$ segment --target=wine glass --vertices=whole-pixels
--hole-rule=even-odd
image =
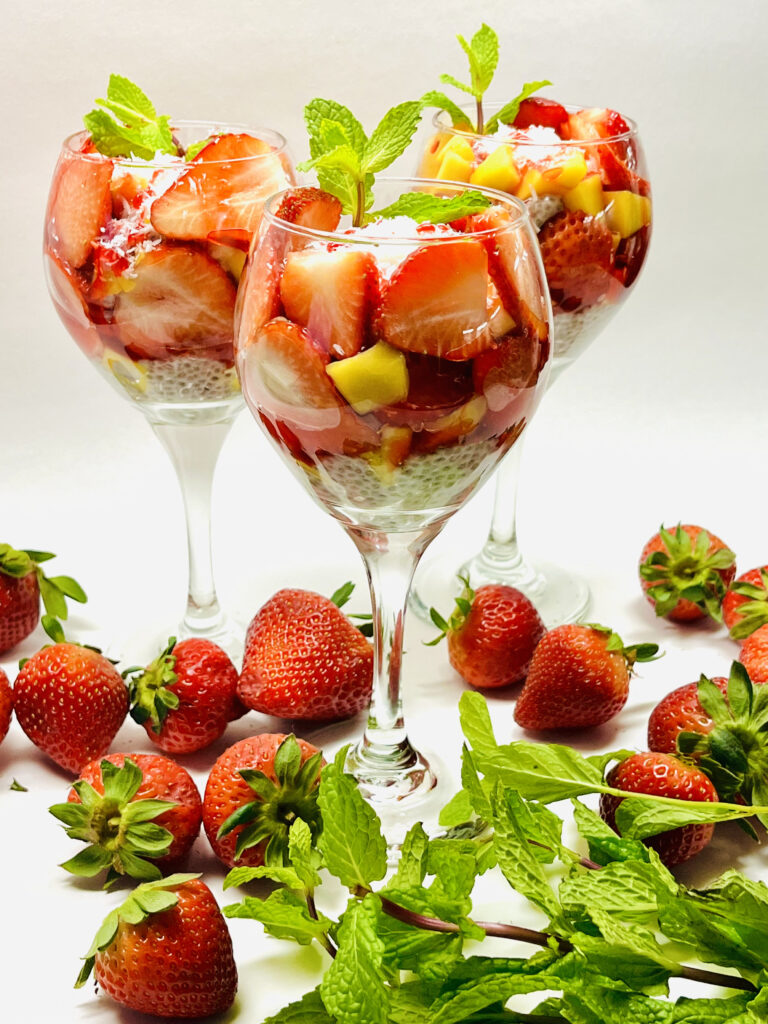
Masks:
[[[561,139],[552,127],[514,131],[503,124],[494,135],[486,136],[455,128],[444,111],[432,118],[435,130],[423,149],[418,174],[425,178],[448,178],[493,186],[523,199],[538,233],[554,314],[552,384],[589,345],[618,310],[634,284],[645,259],[651,228],[651,202],[645,160],[635,123],[612,112],[543,102],[567,115],[572,138]],[[423,565],[411,593],[412,610],[428,621],[430,606],[445,606],[446,597],[456,589],[456,576],[469,576],[473,586],[497,582],[518,588],[532,600],[548,627],[583,618],[590,604],[587,581],[553,564],[529,563],[524,557],[517,540],[516,507],[522,445],[517,445],[498,469],[490,531],[483,548],[460,568],[448,557]],[[501,106],[487,104],[487,117]],[[465,107],[470,118],[475,108]]]
[[[183,120],[172,129],[179,156],[157,155],[155,160],[106,156],[95,149],[87,131],[72,135],[64,141],[49,194],[44,237],[44,259],[49,290],[59,317],[94,367],[143,413],[168,453],[180,483],[186,515],[189,566],[188,605],[176,635],[210,638],[236,657],[242,650],[242,632],[222,611],[216,593],[211,555],[210,506],[213,475],[222,444],[243,404],[233,354],[233,321],[237,284],[266,196],[296,180],[283,137],[270,130]]]
[[[417,225],[412,219],[374,220],[366,227],[317,230],[278,217],[282,193],[267,201],[258,240],[254,242],[239,290],[235,340],[236,360],[246,402],[293,472],[321,506],[341,523],[363,556],[371,591],[374,645],[373,687],[365,734],[349,754],[347,767],[395,836],[436,783],[429,759],[411,746],[404,721],[400,687],[405,606],[413,572],[424,549],[517,440],[538,403],[549,371],[551,311],[538,246],[522,201],[487,189],[489,208],[452,226]],[[375,208],[387,206],[402,193],[423,192],[451,198],[464,190],[460,184],[379,178],[375,186]]]

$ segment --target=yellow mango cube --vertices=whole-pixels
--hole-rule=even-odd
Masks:
[[[529,167],[525,172],[516,193],[519,198],[525,200],[532,198],[533,196],[554,195],[558,194],[558,187],[551,182],[547,180],[542,171],[536,167]]]
[[[457,135],[450,138],[445,144],[442,151],[444,155],[452,153],[470,162],[474,162],[475,158],[474,152],[471,145],[467,139]]]
[[[451,152],[446,152],[443,157],[439,168],[436,175],[436,179],[450,181],[469,182],[471,176],[473,171],[473,163],[459,155]]]
[[[581,211],[592,216],[598,215],[604,209],[605,201],[600,174],[594,173],[586,177],[579,183],[562,194],[563,202],[566,209],[573,211]]]
[[[564,191],[575,187],[580,181],[586,177],[588,168],[584,154],[581,150],[575,149],[567,153],[563,159],[553,166],[546,168],[543,172],[544,179],[555,189],[559,191]]]
[[[438,172],[445,147],[453,137],[449,134],[444,132],[439,132],[432,137],[426,147],[424,152],[419,170],[419,176],[423,178],[434,178]]]
[[[497,189],[506,192],[514,192],[521,180],[521,175],[515,163],[513,147],[507,145],[500,145],[491,152],[474,170],[469,180],[471,184]]]
[[[408,370],[404,353],[384,342],[379,342],[370,348],[351,357],[329,363],[326,370],[336,387],[357,413],[364,414],[382,406],[399,403],[407,397],[409,384]]]
[[[623,238],[628,237],[651,222],[651,199],[626,190],[605,192],[606,205],[605,210],[607,224],[610,230],[617,233]]]

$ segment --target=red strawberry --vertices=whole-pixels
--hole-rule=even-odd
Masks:
[[[559,133],[568,120],[568,112],[561,104],[553,100],[535,96],[526,98],[521,102],[516,116],[513,123],[514,128],[525,129],[533,125],[548,127],[555,129]]]
[[[110,188],[113,166],[112,161],[98,154],[79,156],[68,153],[62,157],[56,170],[46,217],[47,228],[46,240],[53,252],[72,267],[77,268],[87,262],[93,245],[111,215],[112,202]]]
[[[514,718],[520,727],[534,731],[598,726],[608,721],[622,709],[628,697],[630,678],[635,662],[652,660],[658,653],[658,644],[625,645],[619,636],[604,626],[568,624],[554,628],[545,635],[534,652],[524,687],[516,704]]]
[[[539,243],[552,299],[556,309],[566,312],[573,312],[594,305],[605,297],[615,281],[611,273],[613,253],[613,235],[602,222],[579,211],[564,211],[547,220],[539,234]]]
[[[134,358],[169,359],[182,354],[216,359],[229,363],[233,362],[233,323],[236,289],[230,277],[217,262],[193,247],[162,245],[138,257],[134,268],[133,288],[117,295],[114,316],[122,342]]]
[[[90,761],[103,755],[107,751],[128,710],[127,688],[114,667],[104,656],[92,649],[69,643],[57,643],[40,650],[23,665],[14,683],[14,706],[19,725],[34,744],[68,772],[77,773]]]
[[[452,362],[410,352],[405,355],[408,374],[408,395],[403,401],[394,405],[383,406],[375,411],[376,418],[398,426],[406,426],[415,431],[420,431],[427,425],[446,416],[470,400],[474,393],[472,374],[472,362]]]
[[[503,306],[520,330],[545,344],[549,333],[546,297],[540,286],[537,256],[532,243],[519,231],[511,214],[507,209],[495,206],[471,217],[469,223],[470,230],[484,232],[482,240],[488,254],[488,269]],[[542,363],[547,358],[545,349]]]
[[[45,265],[49,288],[56,310],[62,322],[87,357],[92,358],[99,358],[104,350],[104,346],[98,331],[89,317],[89,309],[82,292],[88,287],[77,272],[70,269],[50,252],[45,253]]]
[[[201,1018],[226,1011],[233,1004],[237,988],[237,971],[227,924],[209,888],[195,874],[180,874],[139,885],[120,906],[109,914],[96,935],[75,985],[82,988],[94,968],[96,982],[112,999],[138,1012],[163,1017]]]
[[[402,261],[384,286],[377,326],[385,340],[399,349],[454,360],[470,359],[495,343],[488,325],[488,259],[482,244],[474,239],[458,238],[453,241],[424,246],[413,251]]]
[[[630,132],[630,127],[624,118],[616,111],[604,108],[585,108],[568,114],[568,124],[564,137],[580,141],[589,141],[595,139],[606,139]]]
[[[642,586],[648,600],[655,608],[656,614],[674,621],[692,621],[708,615],[717,621],[721,620],[721,606],[726,590],[736,574],[735,555],[717,536],[691,524],[678,524],[673,533],[663,527],[645,545],[640,557],[639,573]]]
[[[163,237],[181,240],[205,240],[211,231],[242,230],[251,234],[258,228],[265,199],[287,184],[285,171],[278,156],[267,142],[247,134],[224,134],[214,139],[198,152],[178,179],[152,203],[150,214],[152,225]]]
[[[216,245],[222,245],[237,249],[238,251],[246,253],[250,250],[251,234],[247,231],[243,229],[223,229],[209,232],[206,240]]]
[[[113,754],[100,761],[95,759],[84,767],[69,793],[66,803],[54,805],[48,810],[64,824],[68,837],[88,843],[87,847],[60,866],[78,876],[93,877],[108,869],[105,889],[123,874],[144,880],[162,877],[161,873],[187,853],[198,835],[202,816],[202,802],[198,791],[189,773],[173,761],[160,755],[148,754]]]
[[[768,683],[768,625],[759,628],[743,641],[739,657],[741,662],[747,671],[753,683]]]
[[[293,252],[288,256],[280,284],[280,294],[287,318],[306,328],[316,342],[338,359],[355,355],[363,345],[368,314],[378,290],[378,273],[375,259],[370,253],[342,247],[331,251],[307,249]]]
[[[7,676],[4,671],[0,667],[0,741],[1,743],[8,731],[11,720],[13,708],[13,692]]]
[[[227,865],[259,866],[265,862],[278,863],[287,856],[289,826],[300,816],[316,835],[320,824],[317,795],[322,756],[316,748],[292,735],[263,734],[246,738],[231,746],[217,759],[208,778],[203,801],[203,824],[215,855]]]
[[[338,198],[318,188],[310,187],[302,187],[290,190],[281,201],[275,213],[276,217],[297,225],[319,231],[332,232],[336,230],[341,218],[342,206]]]
[[[378,435],[347,406],[325,370],[329,360],[328,354],[313,340],[307,331],[280,316],[268,322],[257,331],[241,356],[240,375],[245,395],[252,404],[262,408],[271,418],[283,421],[298,438],[306,451],[344,452],[352,455],[378,446]]]
[[[482,689],[502,687],[520,682],[525,678],[534,650],[547,630],[533,604],[524,594],[512,587],[496,584],[481,586],[475,591],[470,587],[468,579],[462,578],[464,590],[456,600],[456,609],[447,622],[432,608],[431,613],[432,620],[442,632],[430,645],[437,643],[447,634],[449,660],[454,669],[471,685]]]
[[[741,575],[731,583],[723,599],[722,608],[723,621],[733,639],[742,640],[759,628],[768,623],[768,564],[748,571]]]
[[[496,411],[504,410],[518,395],[521,391],[535,386],[543,367],[542,362],[543,347],[532,341],[529,335],[517,335],[510,338],[497,348],[480,354],[473,363],[473,379],[476,392],[484,396],[488,403],[489,409]]]
[[[699,683],[695,682],[677,688],[671,692],[658,703],[651,713],[648,725],[648,746],[651,751],[673,754],[678,754],[677,738],[683,732],[697,733],[703,736],[709,734],[714,727],[714,722],[701,705],[698,694]],[[712,677],[711,682],[717,686],[723,694],[727,695],[728,680],[724,677]]]
[[[609,189],[628,190],[645,195],[650,193],[648,182],[635,172],[638,160],[635,142],[632,138],[620,138],[631,133],[630,125],[618,112],[602,108],[588,108],[571,113],[561,132],[564,138],[580,141],[611,140],[595,148],[600,161],[600,170],[604,186]]]
[[[208,746],[223,734],[229,722],[240,716],[244,710],[236,695],[238,672],[225,651],[211,641],[192,637],[178,643],[172,637],[168,645],[144,671],[138,670],[129,679],[131,717],[144,727],[150,740],[163,750],[173,754],[190,753]]]
[[[59,576],[48,578],[40,567],[40,563],[56,557],[51,553],[32,550],[17,550],[4,543],[0,543],[0,653],[10,649],[33,632],[38,623],[40,599],[41,594],[46,612],[43,618],[44,630],[54,639],[63,639],[63,631],[58,620],[67,618],[68,613],[66,597],[84,603],[87,599],[81,587],[71,577]]]
[[[258,611],[248,628],[238,694],[248,707],[266,714],[292,719],[331,720],[350,717],[368,705],[372,683],[373,653],[371,645],[334,602],[317,593],[287,588],[278,592]],[[335,598],[342,603],[348,596],[348,587]]]
[[[613,768],[606,778],[608,785],[624,791],[649,794],[683,800],[717,802],[718,798],[714,785],[699,769],[667,754],[650,752],[632,755]],[[711,840],[714,829],[713,824],[691,824],[655,835],[644,840],[645,844],[656,851],[664,864],[670,866],[684,862],[699,853]],[[602,794],[600,800],[600,815],[616,831],[615,813],[622,799],[610,794]]]

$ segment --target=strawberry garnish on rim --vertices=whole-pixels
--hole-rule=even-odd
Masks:
[[[296,323],[307,328],[311,336],[326,350],[339,359],[353,356],[362,348],[365,336],[368,314],[378,293],[378,272],[375,259],[371,253],[341,247],[332,251],[310,249],[293,252],[288,256],[280,284],[280,295],[287,316]]]
[[[265,199],[285,184],[285,172],[277,154],[267,142],[247,134],[224,134],[215,138],[195,155],[184,172],[152,205],[150,216],[154,228],[165,237],[183,240],[204,240],[212,231],[241,230],[251,233],[258,227]]]
[[[553,128],[559,133],[568,120],[568,111],[557,101],[545,98],[532,96],[525,99],[521,102],[513,123],[514,128],[525,129],[533,125]]]
[[[321,189],[313,187],[303,187],[294,189],[286,193],[275,212],[276,217],[294,224],[315,230],[331,232],[336,230],[341,219],[342,205],[337,197]]]
[[[386,341],[398,349],[454,360],[469,360],[495,343],[488,325],[488,260],[484,247],[472,238],[458,238],[455,242],[444,241],[437,245],[427,245],[410,253],[397,268],[384,288],[377,326]]]
[[[137,258],[132,288],[117,295],[114,317],[123,344],[134,358],[168,359],[181,355],[192,355],[220,360],[228,364],[233,362],[233,319],[236,289],[230,277],[215,260],[194,247],[163,244]]]

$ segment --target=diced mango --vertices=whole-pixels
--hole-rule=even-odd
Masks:
[[[399,403],[407,397],[409,384],[408,370],[404,353],[383,342],[379,342],[370,348],[346,359],[331,362],[326,368],[336,387],[357,413],[365,414],[381,406]]]
[[[606,192],[604,196],[606,203],[605,211],[607,224],[610,230],[617,233],[623,238],[628,237],[651,222],[651,199],[626,190]]]
[[[563,159],[551,166],[545,167],[542,173],[544,178],[552,188],[561,191],[571,189],[586,177],[588,168],[584,154],[581,150],[575,149],[567,153]]]
[[[491,152],[474,170],[469,180],[471,184],[497,189],[506,192],[513,192],[521,181],[521,175],[514,161],[514,149],[508,145],[500,145]]]
[[[516,193],[519,198],[525,200],[532,198],[534,196],[551,195],[555,195],[559,194],[559,188],[551,182],[548,181],[540,169],[536,167],[529,167],[525,172]]]
[[[565,208],[572,211],[581,211],[592,216],[596,216],[604,209],[605,201],[600,173],[595,173],[589,175],[572,188],[564,192],[562,197]]]
[[[418,174],[423,178],[434,178],[439,171],[444,149],[453,136],[445,132],[437,132],[430,140],[425,148]]]
[[[443,147],[443,155],[452,153],[470,162],[474,162],[475,156],[471,145],[467,139],[457,134],[448,140]]]
[[[446,152],[443,157],[436,175],[437,180],[442,180],[468,182],[472,174],[473,168],[473,162],[453,152]]]

